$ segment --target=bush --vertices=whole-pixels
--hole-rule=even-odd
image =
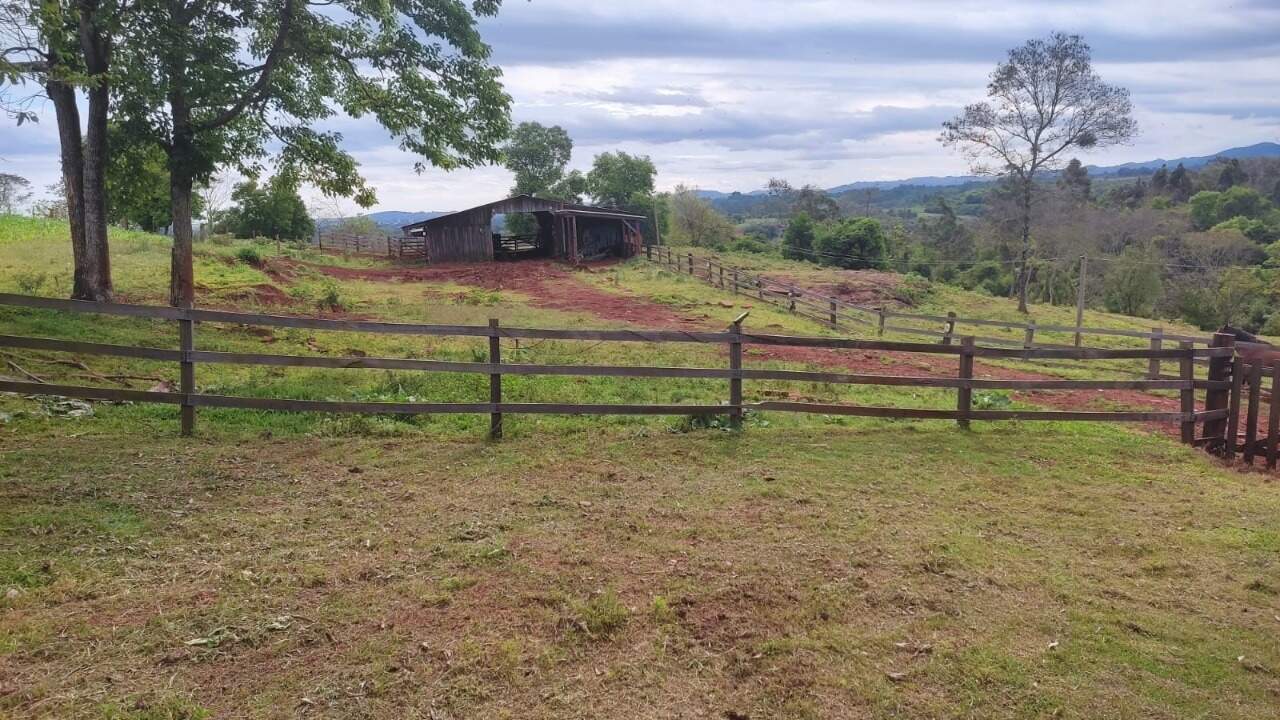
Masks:
[[[1105,278],[1105,303],[1108,310],[1132,316],[1149,316],[1163,292],[1160,259],[1156,253],[1131,246],[1124,251],[1110,266]]]
[[[344,304],[337,283],[330,279],[325,279],[322,283],[316,301],[316,306],[320,310],[340,311],[344,309]]]
[[[14,279],[20,293],[26,295],[39,295],[49,278],[48,273],[31,271],[21,271],[14,274]]]
[[[744,237],[735,241],[729,246],[729,250],[735,252],[739,252],[759,254],[772,254],[775,248],[766,241],[753,237]]]
[[[259,249],[253,246],[246,246],[237,250],[235,255],[237,259],[244,263],[253,267],[261,267],[263,263],[263,258]]]
[[[816,235],[816,247],[820,254],[818,259],[822,264],[833,265],[847,269],[877,269],[886,267],[888,244],[883,228],[878,221],[866,217],[831,221],[820,226]]]

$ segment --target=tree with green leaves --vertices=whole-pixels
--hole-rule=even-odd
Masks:
[[[117,126],[111,125],[108,132],[109,144],[111,148],[107,163],[106,184],[109,222],[116,225],[137,227],[148,232],[159,232],[171,224],[170,182],[166,154],[156,145],[128,143]],[[203,195],[193,196],[193,212],[200,214],[204,208]]]
[[[108,159],[107,122],[113,75],[113,49],[123,21],[132,14],[132,7],[115,0],[33,0],[27,3],[11,1],[0,3],[0,108],[20,125],[38,119],[30,107],[31,97],[15,90],[30,83],[41,88],[54,109],[59,135],[62,182],[73,256],[72,298],[109,302],[114,295],[107,230],[106,176]],[[88,97],[83,129],[76,91],[83,90]]]
[[[848,269],[880,269],[885,267],[888,253],[888,240],[880,223],[876,219],[862,217],[830,221],[818,226],[815,238],[815,246],[821,263]]]
[[[815,226],[811,218],[805,213],[801,212],[793,216],[789,222],[784,233],[782,253],[785,258],[796,260],[816,261],[814,253]]]
[[[1134,316],[1149,316],[1163,293],[1160,257],[1149,249],[1130,246],[1108,266],[1104,281],[1106,306],[1109,311]]]
[[[1169,175],[1168,184],[1168,190],[1170,195],[1170,199],[1177,203],[1185,203],[1191,198],[1194,192],[1194,187],[1189,173],[1182,163],[1179,163]]]
[[[173,236],[171,303],[184,306],[193,304],[192,223],[193,188],[226,166],[254,175],[261,169],[268,144],[279,148],[277,172],[331,195],[350,196],[365,208],[377,200],[351,156],[342,150],[340,134],[316,129],[318,123],[341,112],[354,118],[373,117],[404,150],[420,156],[417,170],[430,165],[447,169],[497,162],[501,157],[499,146],[509,130],[509,102],[478,29],[476,16],[495,15],[501,0],[475,0],[469,7],[458,0],[394,0],[378,3],[338,0],[314,4],[301,0],[139,0],[118,46],[117,105],[121,123],[133,142],[150,142],[163,148],[168,159]]]
[[[503,149],[503,165],[515,175],[515,183],[511,193],[548,197],[548,193],[565,177],[565,169],[571,158],[573,143],[567,132],[559,126],[548,127],[536,122],[522,122],[515,128]]]
[[[705,200],[698,196],[694,188],[678,184],[668,201],[670,209],[671,235],[673,241],[703,247],[722,249],[735,239],[737,233],[732,223],[718,212]]]
[[[1020,213],[1019,310],[1026,313],[1032,249],[1032,208],[1037,174],[1058,165],[1071,147],[1087,149],[1125,142],[1137,132],[1128,90],[1104,83],[1092,67],[1090,48],[1079,35],[1052,33],[1048,38],[1032,40],[1008,52],[1008,58],[993,71],[987,90],[988,100],[967,106],[961,115],[944,123],[940,142],[963,149],[975,173],[1005,175],[1017,184]]]
[[[1073,158],[1063,170],[1058,180],[1058,187],[1064,191],[1071,202],[1078,205],[1088,202],[1091,198],[1091,181],[1087,169],[1077,158]]]
[[[231,196],[235,205],[230,209],[226,220],[228,227],[237,237],[246,238],[263,237],[275,240],[297,240],[309,238],[314,232],[315,226],[298,191],[296,180],[284,174],[278,174],[262,186],[253,179],[237,185]]]
[[[592,168],[586,175],[588,192],[596,204],[649,216],[651,221],[644,224],[645,243],[651,244],[655,241],[654,228],[657,224],[657,209],[653,198],[657,168],[648,156],[633,155],[622,151],[601,153],[595,157]]]

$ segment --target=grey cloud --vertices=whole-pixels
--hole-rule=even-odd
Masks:
[[[610,16],[559,13],[540,15],[515,5],[512,11],[484,24],[483,35],[492,46],[499,63],[562,64],[616,58],[700,58],[815,61],[919,63],[928,62],[995,62],[1029,36],[1026,28],[1008,28],[958,32],[948,26],[886,21],[832,23],[820,26],[757,27],[748,29],[710,24],[682,23],[666,18],[616,19]],[[1108,28],[1068,27],[1061,29],[1085,34],[1100,62],[1183,61],[1190,59],[1256,57],[1262,54],[1280,54],[1280,19],[1273,13],[1257,12],[1258,22],[1229,31],[1203,32],[1190,23],[1182,32],[1159,34],[1144,32],[1123,33]]]

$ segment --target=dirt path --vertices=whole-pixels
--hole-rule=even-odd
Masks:
[[[610,263],[592,264],[576,271],[556,261],[539,260],[514,263],[476,263],[433,266],[360,269],[315,265],[309,267],[340,279],[357,279],[390,282],[448,282],[495,290],[509,290],[528,296],[535,307],[573,312],[586,312],[604,320],[623,322],[655,328],[712,329],[703,317],[691,317],[672,308],[637,295],[602,290],[581,279],[577,273],[606,271]],[[956,377],[959,360],[953,356],[794,347],[747,347],[747,359],[795,362],[855,373],[941,377]],[[1049,408],[1068,410],[1114,410],[1117,406],[1137,410],[1178,411],[1179,400],[1131,390],[1057,390],[1053,391],[1022,391],[1013,394],[1019,399]],[[986,379],[1055,379],[1052,375],[975,363],[975,377]],[[1174,423],[1149,423],[1149,427],[1176,436],[1180,430]]]

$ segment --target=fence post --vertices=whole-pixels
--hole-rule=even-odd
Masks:
[[[764,292],[763,280],[758,276],[756,280],[757,294],[759,299],[763,301],[765,297]]]
[[[1026,324],[1024,339],[1024,351],[1028,352],[1034,348],[1034,340],[1036,329],[1036,325],[1035,321],[1030,321]]]
[[[706,262],[706,279],[708,284],[713,284],[712,262],[709,258]]]
[[[1241,395],[1243,380],[1244,361],[1237,355],[1232,360],[1232,373],[1227,422],[1225,456],[1228,461],[1234,461],[1239,430],[1239,416]]]
[[[499,320],[492,317],[489,321],[490,332],[489,337],[489,362],[494,365],[501,364],[500,338],[498,332]],[[490,402],[496,405],[502,402],[502,376],[499,372],[490,373]],[[490,426],[489,437],[493,440],[501,439],[503,434],[502,421],[502,413],[495,411],[490,413]]]
[[[787,294],[788,300],[788,309],[790,313],[795,313],[796,309],[795,296],[794,288],[788,288]]]
[[[734,320],[731,326],[731,336],[729,350],[729,367],[731,372],[730,385],[730,427],[734,430],[741,430],[743,417],[742,399],[742,380],[741,376],[742,362],[742,322],[748,314],[744,313]]]
[[[831,299],[829,302],[829,318],[831,325],[838,327],[837,318],[837,312],[838,308],[836,299]]]
[[[651,262],[653,258],[652,245],[645,245],[646,259]]]
[[[739,290],[739,274],[737,269],[735,268],[732,273],[733,290],[733,294],[738,294]]]
[[[1163,327],[1154,327],[1152,330],[1152,336],[1150,340],[1150,349],[1157,352],[1163,349]],[[1149,359],[1148,368],[1148,379],[1157,380],[1160,378],[1161,370],[1161,359],[1153,356]]]
[[[959,366],[959,379],[964,380],[972,380],[973,374],[975,340],[973,336],[966,336],[961,339],[961,350]],[[967,385],[957,389],[957,410],[959,414],[958,425],[961,429],[970,430],[970,421],[969,416],[972,406],[972,388]]]
[[[688,275],[693,276],[694,272],[693,265],[694,265],[692,252],[687,253],[688,267]]]
[[[725,286],[724,272],[724,268],[721,264],[718,269],[719,281],[719,289],[723,290]]]
[[[1271,396],[1269,413],[1266,463],[1267,469],[1276,469],[1280,447],[1280,360],[1273,360],[1271,383]]]
[[[878,317],[878,322],[877,335],[882,337],[884,335],[886,323],[886,312],[884,307],[878,307],[876,310]]]
[[[1083,255],[1080,258],[1079,282],[1078,285],[1074,345],[1078,348],[1082,346],[1082,334],[1083,318],[1085,303],[1085,291],[1087,275],[1087,256]]]
[[[1194,369],[1194,342],[1180,342],[1180,348],[1183,354],[1180,358],[1180,376],[1185,386],[1180,390],[1181,411],[1185,415],[1181,425],[1181,438],[1182,442],[1189,445],[1194,443],[1195,437],[1195,424],[1194,414],[1195,410]]]
[[[1249,393],[1247,409],[1245,434],[1244,461],[1251,465],[1255,456],[1255,450],[1254,446],[1257,440],[1257,435],[1261,396],[1261,388],[1263,361],[1259,360],[1250,365],[1249,382]]]
[[[1232,367],[1232,357],[1210,357],[1208,376],[1209,382],[1219,382],[1229,380]],[[1228,408],[1230,390],[1211,388],[1206,391],[1205,412]],[[1205,421],[1203,427],[1204,438],[1215,443],[1220,440],[1224,440],[1228,421],[1224,418]],[[1223,333],[1215,333],[1210,346],[1214,348],[1234,347],[1235,335]]]
[[[953,341],[953,337],[957,318],[955,311],[949,311],[947,314],[947,318],[942,344],[947,345],[951,345]]]
[[[195,424],[195,407],[191,400],[195,392],[195,368],[192,356],[194,349],[194,323],[184,311],[182,318],[178,320],[180,337],[180,391],[182,395],[180,433],[182,437],[189,437],[194,434]]]

